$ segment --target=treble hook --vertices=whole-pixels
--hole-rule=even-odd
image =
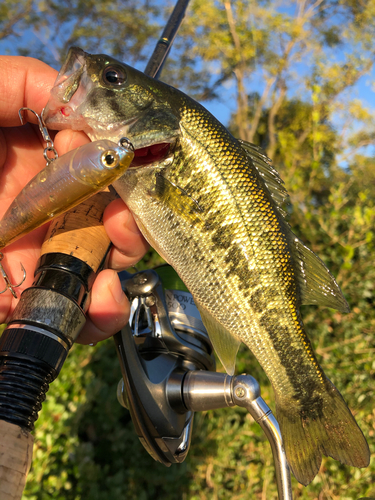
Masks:
[[[39,129],[43,138],[47,145],[47,146],[44,150],[43,154],[48,164],[58,158],[58,154],[54,146],[53,140],[50,136],[43,117],[44,107],[40,116],[35,111],[31,109],[26,107],[21,107],[18,112],[21,123],[23,126],[24,122],[22,112],[26,110],[32,112],[36,117],[38,121]],[[53,158],[48,157],[48,152],[52,152],[54,154]]]
[[[17,295],[13,289],[18,287],[22,285],[24,282],[26,278],[26,271],[22,263],[20,261],[21,269],[23,272],[23,277],[22,281],[18,284],[11,284],[10,280],[1,263],[0,264],[0,272],[6,284],[6,286],[4,290],[0,292],[0,294],[2,294],[8,290],[10,290],[13,296],[13,297],[17,299]],[[0,251],[0,262],[1,262],[4,256]]]

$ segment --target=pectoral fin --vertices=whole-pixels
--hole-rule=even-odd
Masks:
[[[300,304],[315,304],[336,309],[342,312],[350,312],[349,306],[341,291],[341,290],[335,279],[320,258],[316,255],[297,238],[291,233],[293,238],[292,245],[292,252],[296,266],[296,274],[299,288],[300,300]]]
[[[186,191],[169,180],[160,173],[156,177],[156,182],[155,187],[151,195],[167,206],[176,214],[187,220],[191,223],[196,223],[203,222],[202,210],[197,201],[194,200]]]
[[[234,375],[236,357],[241,341],[236,338],[226,329],[212,317],[209,313],[196,303],[196,304],[201,315],[202,320],[206,328],[215,351],[228,374]]]

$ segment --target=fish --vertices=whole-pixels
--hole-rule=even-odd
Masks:
[[[83,145],[59,157],[50,163],[27,183],[8,208],[0,222],[0,249],[4,248],[38,227],[74,207],[91,196],[95,193],[104,189],[122,175],[129,166],[134,156],[133,151],[130,144],[125,146],[125,141],[121,146],[111,141],[104,139]]]
[[[228,374],[234,373],[237,352],[241,342],[248,346],[266,373],[274,389],[277,417],[289,466],[299,482],[306,486],[319,471],[322,455],[330,456],[345,464],[361,468],[369,464],[370,454],[366,439],[339,392],[321,368],[306,333],[299,310],[302,304],[317,304],[348,313],[349,307],[336,281],[325,265],[293,232],[286,220],[283,206],[288,196],[284,183],[260,147],[236,139],[201,105],[182,92],[104,54],[92,55],[72,47],[52,89],[44,118],[51,129],[71,128],[85,131],[91,139],[106,138],[113,140],[125,134],[135,146],[135,158],[126,173],[112,185],[128,206],[145,238],[176,271],[193,296],[214,348]]]

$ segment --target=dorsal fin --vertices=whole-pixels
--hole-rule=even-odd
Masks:
[[[318,256],[315,254],[306,246],[292,233],[288,226],[293,257],[295,262],[295,268],[300,298],[300,304],[315,304],[336,309],[342,312],[350,312],[349,306],[341,291],[341,290],[335,279],[328,269]]]
[[[276,204],[277,208],[284,218],[287,215],[282,206],[289,197],[288,193],[284,185],[284,183],[276,169],[271,165],[271,161],[265,154],[263,150],[259,147],[246,141],[239,140],[240,145],[251,160],[257,171]]]
[[[285,221],[285,230],[288,234],[295,263],[296,275],[299,288],[300,304],[314,304],[333,308],[343,312],[349,312],[349,307],[335,279],[322,261],[294,235]],[[265,185],[275,202],[278,210],[285,217],[286,214],[281,205],[289,198],[283,182],[278,173],[270,163],[271,160],[266,156],[261,148],[243,140],[239,140],[242,147],[253,163]]]

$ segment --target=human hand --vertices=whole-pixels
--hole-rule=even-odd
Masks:
[[[54,83],[57,72],[42,62],[32,58],[0,56],[0,138],[0,219],[13,200],[29,180],[46,165],[43,156],[44,143],[38,127],[29,123],[21,128],[17,111],[23,107],[27,107],[40,114],[49,97],[49,92]],[[115,244],[110,253],[108,263],[110,268],[99,273],[92,289],[87,323],[76,341],[82,343],[95,343],[114,334],[127,322],[129,315],[129,304],[121,288],[117,273],[113,270],[120,270],[135,264],[144,254],[148,246],[138,229],[132,216],[122,200],[118,199],[111,203],[107,208],[104,215],[104,223],[108,236]],[[48,225],[48,223],[5,248],[3,252],[4,256],[2,263],[13,283],[19,282],[23,276],[18,263],[22,262],[27,274],[25,282],[17,289],[17,294],[32,285],[35,267]],[[65,130],[56,134],[54,141],[59,156],[90,141],[84,133]],[[8,290],[0,296],[0,323],[6,322],[18,302]],[[26,118],[36,124],[36,118],[29,112]],[[2,284],[0,278],[0,290],[4,288]]]

